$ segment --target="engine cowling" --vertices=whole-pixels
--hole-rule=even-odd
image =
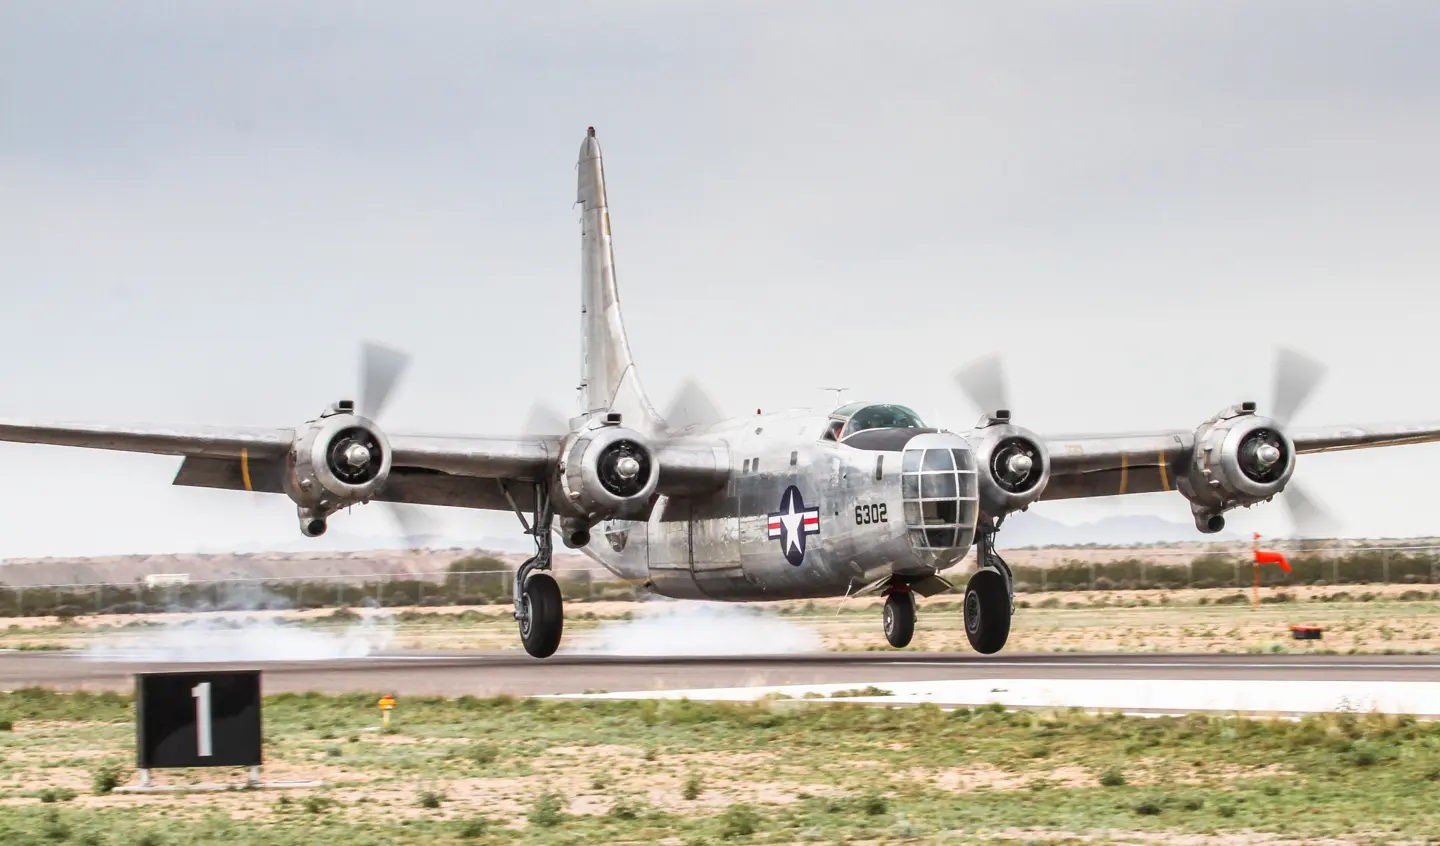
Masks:
[[[643,516],[656,489],[659,469],[654,450],[639,432],[616,425],[606,425],[577,433],[564,450],[558,469],[558,493],[561,500],[557,507],[587,526],[606,519],[623,519]]]
[[[1293,442],[1276,421],[1255,413],[1253,404],[1247,403],[1226,409],[1197,428],[1193,453],[1188,472],[1177,480],[1177,488],[1190,501],[1197,528],[1206,533],[1219,532],[1224,526],[1223,512],[1238,507],[1248,507],[1268,501],[1283,490],[1294,472],[1296,454]]]
[[[300,508],[302,531],[308,536],[322,535],[326,516],[348,506],[367,501],[383,487],[391,470],[392,460],[390,445],[383,431],[371,421],[346,411],[333,411],[301,427],[288,455],[284,484],[285,492]]]
[[[1049,481],[1051,462],[1043,440],[1027,429],[1010,424],[1007,416],[987,419],[972,435],[971,441],[976,460],[982,514],[998,518],[1012,512],[1025,510],[1040,497]]]

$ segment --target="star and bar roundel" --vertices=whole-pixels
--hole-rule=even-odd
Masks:
[[[802,564],[806,548],[806,537],[820,533],[819,508],[807,508],[797,487],[791,484],[783,493],[779,511],[768,514],[768,538],[779,541],[783,554],[791,565],[798,567]]]

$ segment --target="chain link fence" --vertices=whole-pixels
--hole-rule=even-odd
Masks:
[[[301,610],[349,607],[427,607],[505,605],[512,601],[513,569],[477,569],[416,573],[299,576],[292,578],[225,579],[188,581],[176,584],[65,584],[0,586],[0,617],[108,615],[196,611]],[[1114,551],[1115,557],[1064,558],[1064,550],[1004,550],[1015,576],[1017,593],[1069,591],[1247,588],[1254,584],[1255,566],[1250,551],[1199,554],[1161,550]],[[1260,567],[1260,583],[1264,587],[1385,584],[1440,585],[1440,546],[1360,547],[1292,551],[1286,554],[1293,571],[1287,573],[1274,566]],[[618,580],[598,567],[570,569],[556,573],[567,601],[636,600],[646,592],[643,587]],[[947,573],[955,584],[963,584],[965,565]]]
[[[195,580],[168,584],[55,584],[0,587],[0,617],[115,615],[194,611],[303,610],[350,607],[420,607],[509,605],[513,596],[514,570],[445,571],[426,573],[371,574],[360,576],[318,575],[289,578]],[[568,601],[637,600],[644,589],[605,576],[602,569],[567,570],[555,574]]]
[[[1063,560],[1038,565],[1027,562],[1026,549],[1006,553],[1015,575],[1017,592],[1112,590],[1162,590],[1251,587],[1255,582],[1256,566],[1251,551],[1197,554],[1150,550],[1127,558],[1122,555],[1106,560]],[[1288,573],[1273,564],[1259,567],[1260,586],[1407,584],[1440,584],[1440,546],[1411,546],[1407,547],[1358,547],[1286,551],[1286,556],[1292,570]]]

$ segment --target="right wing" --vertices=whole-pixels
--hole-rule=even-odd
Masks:
[[[466,436],[388,433],[393,461],[389,478],[373,500],[508,511],[534,508],[534,483],[551,479],[557,467],[565,436]],[[124,426],[84,423],[44,423],[0,420],[0,441],[110,450],[184,457],[174,485],[283,494],[288,453],[298,433],[294,428],[186,426]],[[655,446],[663,492],[680,494],[712,489],[728,480],[730,461],[721,447],[676,439]]]
[[[287,455],[297,430],[286,428],[138,425],[133,426],[81,423],[41,423],[25,421],[0,421],[0,441],[110,450],[184,457],[173,484],[177,485],[282,494]],[[533,506],[532,482],[546,479],[559,457],[560,436],[460,436],[391,434],[392,470],[388,481],[375,500],[502,510],[512,508],[501,483],[518,482],[508,490],[520,509]]]

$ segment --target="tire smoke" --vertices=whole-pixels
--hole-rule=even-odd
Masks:
[[[722,603],[653,599],[642,604],[634,619],[605,624],[586,634],[584,642],[566,651],[571,653],[625,656],[689,656],[788,654],[822,651],[821,638],[816,631],[781,618],[772,611],[751,606]]]
[[[153,630],[109,637],[91,643],[83,653],[85,659],[105,661],[188,662],[246,662],[321,661],[365,658],[388,647],[393,642],[396,627],[393,614],[387,613],[366,615],[337,632],[311,628],[272,617],[245,617],[240,619],[197,617],[164,624]]]

